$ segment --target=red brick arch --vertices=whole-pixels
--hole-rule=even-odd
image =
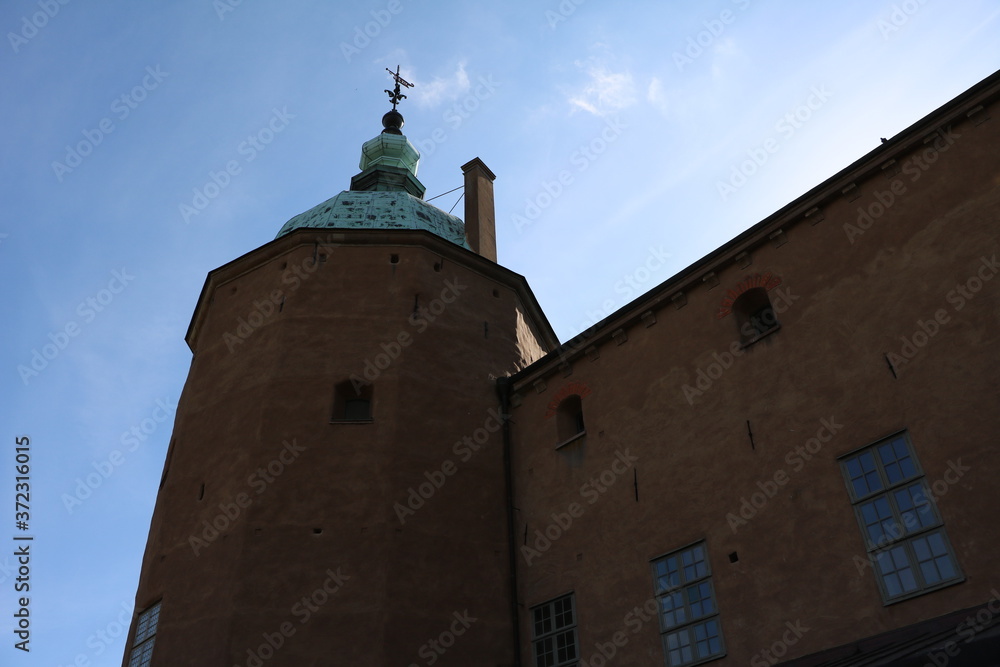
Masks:
[[[733,303],[743,294],[751,289],[762,287],[769,291],[773,289],[781,284],[781,278],[772,274],[770,271],[763,274],[759,273],[747,276],[742,280],[733,288],[728,290],[723,299],[720,307],[717,313],[717,318],[721,319],[730,313]]]
[[[547,405],[547,410],[544,416],[546,419],[554,416],[559,405],[564,399],[573,394],[577,394],[582,398],[590,394],[591,390],[585,383],[579,382],[570,382],[562,386],[550,402]]]

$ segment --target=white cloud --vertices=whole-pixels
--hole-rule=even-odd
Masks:
[[[635,103],[636,99],[634,82],[631,73],[627,71],[616,72],[612,71],[605,65],[591,63],[587,68],[588,81],[582,90],[570,95],[568,99],[571,106],[599,116],[617,112]],[[577,62],[578,67],[583,68],[585,63]]]
[[[436,77],[429,82],[413,81],[415,85],[413,91],[418,105],[425,107],[432,107],[447,99],[453,100],[466,93],[470,87],[470,82],[465,67],[465,61],[460,61],[457,66],[455,72],[446,78]]]
[[[665,115],[668,113],[669,107],[668,96],[661,80],[657,77],[653,77],[647,89],[647,100],[656,110]]]

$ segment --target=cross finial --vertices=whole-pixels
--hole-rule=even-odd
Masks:
[[[387,89],[384,91],[388,94],[393,106],[393,111],[395,111],[398,103],[407,96],[400,92],[400,85],[410,88],[414,85],[401,77],[399,73],[400,68],[397,64],[397,70],[394,72],[388,68],[386,68],[395,81],[395,85],[394,90],[391,91]]]

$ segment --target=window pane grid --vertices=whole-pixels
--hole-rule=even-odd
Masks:
[[[847,465],[853,490],[856,497],[860,498],[883,489],[884,485],[875,463],[874,457],[870,452],[866,452],[848,461]]]
[[[686,610],[683,600],[683,595],[679,592],[675,593],[669,593],[660,599],[661,619],[663,628],[671,628],[684,623],[687,619]]]
[[[843,470],[881,591],[886,603],[907,597],[961,577],[957,564],[948,544],[941,521],[905,432],[875,444],[843,461]]]
[[[709,582],[705,581],[687,589],[688,595],[689,607],[692,613],[692,618],[701,618],[715,611],[712,596],[711,586]]]
[[[536,667],[559,667],[577,664],[578,655],[575,617],[572,594],[532,608],[532,625],[534,633],[533,644]]]
[[[885,472],[886,478],[890,485],[915,477],[918,473],[909,452],[905,440],[900,436],[887,443],[878,446],[879,457]]]
[[[656,560],[652,563],[654,586],[659,604],[662,640],[666,664],[672,666],[692,665],[723,654],[723,645],[717,616],[718,610],[711,581],[706,549],[702,543]]]
[[[151,639],[142,645],[134,648],[130,657],[129,667],[148,667],[151,661],[151,657],[155,639]]]
[[[899,523],[896,519],[887,497],[881,496],[860,506],[863,522],[869,542],[869,549],[884,546],[895,539]]]
[[[933,525],[938,522],[930,500],[921,482],[896,490],[892,495],[901,518],[902,524],[907,531],[912,533]]]
[[[140,613],[136,626],[136,630],[131,653],[129,657],[129,667],[148,667],[151,661],[160,612],[160,602]]]

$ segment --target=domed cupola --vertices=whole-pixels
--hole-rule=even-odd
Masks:
[[[405,96],[400,91],[400,86],[413,87],[395,72],[388,70],[397,82],[393,91],[386,90],[394,107],[382,117],[382,133],[363,144],[359,166],[362,171],[351,178],[350,189],[294,217],[284,224],[276,236],[281,237],[299,228],[316,228],[421,229],[429,231],[467,249],[465,223],[460,219],[422,200],[426,189],[417,177],[420,153],[401,131],[405,120],[395,107]]]

